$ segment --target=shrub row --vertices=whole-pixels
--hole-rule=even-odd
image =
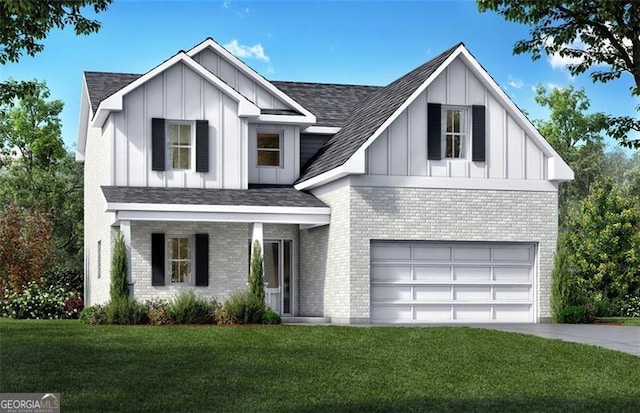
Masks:
[[[18,319],[50,319],[77,318],[84,307],[83,300],[77,292],[71,289],[63,283],[59,282],[52,282],[43,278],[37,281],[31,281],[19,292],[5,289],[2,299],[0,299],[0,316],[7,317]]]
[[[157,325],[180,324],[256,324],[260,323],[269,324],[277,324],[281,322],[280,316],[248,292],[238,292],[234,294],[222,305],[216,300],[207,300],[197,296],[193,291],[187,291],[179,294],[172,300],[154,299],[140,303],[133,299],[120,299],[112,301],[105,305],[97,305],[85,308],[80,316],[80,321],[89,325],[108,324],[148,324]]]

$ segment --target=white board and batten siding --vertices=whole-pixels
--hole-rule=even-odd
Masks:
[[[406,110],[375,140],[367,150],[367,175],[377,175],[504,179],[537,180],[545,180],[547,176],[546,168],[547,158],[525,131],[465,64],[459,57],[452,62]],[[486,107],[486,162],[471,162],[471,139],[467,143],[467,159],[461,160],[455,159],[427,160],[427,103],[439,103],[443,105],[462,106],[482,105]],[[467,130],[472,140],[470,124]],[[471,109],[467,114],[471,117]]]
[[[290,108],[263,87],[252,80],[235,67],[225,59],[214,52],[213,50],[207,48],[192,57],[208,70],[218,77],[261,109],[288,109]]]
[[[247,122],[237,116],[237,103],[225,94],[182,63],[178,63],[124,96],[123,111],[110,114],[108,122],[113,122],[113,164],[112,185],[123,186],[177,187],[202,188],[221,188],[238,189],[246,187],[246,178]],[[152,162],[151,137],[151,118],[163,118],[167,120],[209,120],[209,172],[195,172],[195,148],[192,153],[192,167],[190,171],[153,171],[151,167]],[[191,143],[195,147],[195,127]]]
[[[535,313],[534,280],[535,245],[526,243],[456,242],[443,243],[435,242],[397,242],[373,241],[371,245],[370,281],[371,285],[371,321],[379,323],[503,322],[536,322]]]
[[[251,184],[271,184],[286,185],[293,184],[299,176],[300,166],[300,135],[299,126],[287,125],[265,125],[249,124],[248,131],[248,182]],[[257,164],[257,132],[262,132],[279,133],[281,137],[281,167],[259,167]]]

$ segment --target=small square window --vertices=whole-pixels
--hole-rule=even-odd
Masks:
[[[191,165],[192,139],[192,128],[190,123],[178,123],[170,122],[172,123],[167,123],[168,151],[170,157],[169,161],[172,169],[181,170],[186,170],[190,169]]]
[[[278,167],[281,166],[281,137],[280,133],[272,132],[259,132],[257,135],[257,166],[261,167],[266,166]]]
[[[445,158],[456,159],[466,158],[467,134],[467,110],[463,108],[443,108],[442,117],[443,132],[442,137],[442,148]]]

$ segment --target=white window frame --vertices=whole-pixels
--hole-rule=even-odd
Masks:
[[[165,273],[165,285],[170,286],[185,286],[190,287],[195,285],[195,278],[194,274],[195,268],[195,238],[193,235],[175,234],[167,234],[165,244],[166,270]],[[186,282],[172,282],[172,262],[177,261],[184,261],[180,259],[172,259],[171,240],[180,238],[188,240],[189,252],[190,271]]]
[[[257,168],[282,168],[284,160],[283,135],[283,130],[270,130],[262,129],[256,131],[256,153],[255,160]],[[260,134],[279,134],[279,149],[267,148],[261,148],[258,146],[259,138],[258,140]],[[279,152],[279,165],[259,165],[259,151]]]
[[[441,115],[441,144],[442,158],[449,160],[466,160],[468,159],[470,140],[470,112],[469,107],[463,106],[444,106],[443,104]],[[461,130],[458,132],[447,133],[447,111],[460,111],[464,118],[461,120],[460,125]],[[459,136],[461,141],[460,150],[461,155],[458,157],[447,157],[446,145],[447,135]]]
[[[195,122],[186,120],[166,120],[165,123],[166,150],[167,154],[167,170],[182,171],[195,171]],[[169,127],[172,125],[185,125],[190,127],[190,141],[188,146],[184,145],[174,145],[169,138]],[[189,147],[189,168],[174,168],[173,163],[173,156],[172,158],[173,147]]]

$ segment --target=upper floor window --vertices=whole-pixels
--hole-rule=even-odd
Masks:
[[[189,237],[177,237],[168,237],[168,268],[170,283],[173,284],[178,284],[189,283],[190,281],[192,269],[192,254],[191,241]]]
[[[169,160],[172,169],[183,170],[187,170],[191,169],[191,157],[193,141],[192,136],[192,127],[191,123],[181,122],[167,122],[167,128]]]
[[[279,167],[281,166],[281,134],[276,132],[257,132],[257,166],[262,167],[266,166]]]
[[[443,108],[442,113],[442,125],[443,129],[442,140],[442,152],[446,158],[454,158],[452,159],[466,158],[468,136],[467,113],[467,109],[463,108]]]

